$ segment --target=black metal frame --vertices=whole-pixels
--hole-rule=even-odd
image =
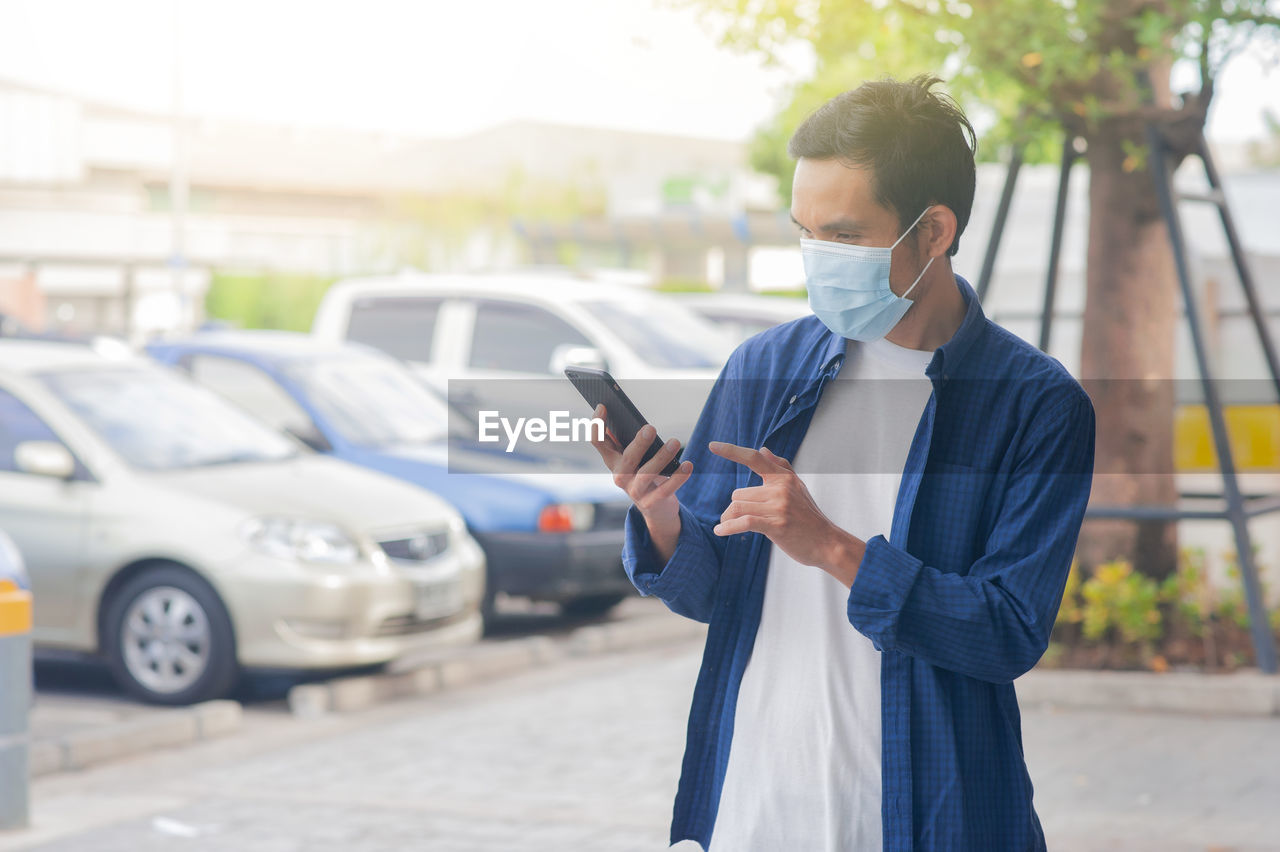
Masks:
[[[1160,208],[1168,232],[1223,481],[1224,494],[1183,494],[1184,498],[1221,500],[1224,505],[1214,509],[1189,509],[1159,505],[1091,506],[1086,509],[1086,519],[1155,520],[1205,519],[1229,520],[1233,527],[1238,563],[1248,607],[1251,635],[1259,670],[1269,674],[1277,674],[1277,655],[1258,576],[1248,524],[1249,518],[1280,511],[1280,495],[1242,495],[1226,426],[1223,406],[1208,358],[1186,255],[1186,245],[1176,204],[1180,200],[1209,202],[1218,209],[1236,269],[1277,391],[1280,398],[1280,364],[1215,167],[1202,131],[1197,135],[1194,154],[1202,161],[1211,189],[1203,194],[1174,193],[1169,167],[1170,149],[1160,128],[1151,123],[1147,127],[1149,165]],[[1070,172],[1078,155],[1074,135],[1068,132],[1064,144],[1038,348],[1048,351]],[[987,294],[1022,159],[1021,151],[1014,150],[976,289],[980,300]]]

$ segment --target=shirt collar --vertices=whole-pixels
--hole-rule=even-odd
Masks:
[[[951,338],[935,350],[934,357],[924,371],[929,378],[953,376],[968,350],[980,335],[984,326],[985,316],[975,291],[966,279],[955,273],[956,284],[966,304],[966,312],[961,324]],[[847,340],[841,335],[828,331],[820,362],[819,374],[831,370],[838,371],[844,357]]]

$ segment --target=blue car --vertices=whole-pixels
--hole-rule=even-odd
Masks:
[[[398,360],[363,344],[323,342],[307,334],[273,331],[238,331],[198,334],[184,340],[151,343],[146,349],[153,358],[180,370],[320,452],[406,480],[442,496],[457,508],[486,554],[488,576],[485,616],[491,618],[497,593],[560,604],[566,614],[601,615],[635,591],[621,565],[624,516],[630,504],[602,467],[560,466],[548,460],[512,454],[461,437],[457,413]]]

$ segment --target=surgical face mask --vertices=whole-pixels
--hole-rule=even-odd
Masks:
[[[913,303],[906,297],[921,279],[931,264],[932,256],[910,287],[900,296],[892,291],[889,281],[892,251],[932,207],[926,207],[908,229],[889,247],[869,247],[812,239],[801,239],[800,243],[805,269],[809,303],[816,316],[835,333],[854,340],[867,341],[880,339],[896,325]]]

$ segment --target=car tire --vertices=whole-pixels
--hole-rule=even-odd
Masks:
[[[486,569],[485,587],[480,604],[480,611],[482,619],[484,635],[490,635],[496,620],[496,602],[497,588],[491,573]]]
[[[588,617],[604,615],[628,596],[623,594],[589,595],[561,602],[561,610],[564,615],[576,617]]]
[[[133,576],[114,592],[103,608],[102,647],[110,669],[121,689],[153,705],[186,705],[226,696],[240,677],[233,628],[224,603],[209,583],[185,567],[168,563]]]

